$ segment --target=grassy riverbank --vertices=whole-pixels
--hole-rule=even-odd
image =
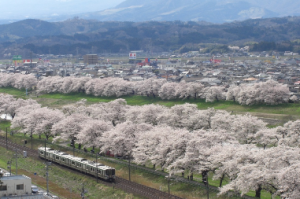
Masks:
[[[179,104],[189,103],[197,105],[199,109],[214,108],[220,110],[232,111],[234,114],[238,114],[249,113],[255,116],[268,119],[275,120],[276,125],[282,124],[288,121],[300,119],[300,103],[291,103],[271,106],[269,105],[264,105],[242,106],[235,102],[229,101],[219,101],[211,103],[208,103],[201,99],[193,100],[194,99],[186,100],[163,100],[159,98],[150,98],[143,96],[125,96],[121,98],[123,98],[127,101],[128,105],[135,105],[139,106],[147,104],[158,104],[163,105],[169,107]],[[99,97],[83,94],[85,93],[77,93],[63,94],[57,93],[45,94],[37,96],[36,94],[30,94],[26,97],[26,91],[13,88],[0,88],[0,93],[6,93],[14,96],[20,98],[26,99],[31,98],[37,101],[44,106],[55,108],[60,108],[65,105],[76,102],[82,99],[86,99],[88,104],[103,102],[108,102],[117,99],[116,97]]]

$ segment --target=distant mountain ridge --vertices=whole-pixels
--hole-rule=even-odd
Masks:
[[[145,0],[126,0],[114,8],[96,12],[82,14],[77,16],[84,19],[94,19],[102,21],[131,21],[135,22],[150,21],[172,21],[176,20],[187,21],[204,21],[216,23],[233,22],[231,21],[261,18],[265,18],[285,16],[300,15],[300,1],[296,0],[238,0],[201,0],[203,1],[195,0],[153,0],[149,1]]]
[[[219,24],[215,24],[189,21],[189,22],[178,21],[166,22],[151,21],[145,22],[105,22],[75,18],[61,22],[52,23],[40,20],[29,19],[4,25],[0,25],[0,56],[16,49],[20,49],[20,53],[31,51],[35,53],[45,54],[50,53],[61,54],[76,53],[78,48],[80,54],[95,52],[128,52],[131,50],[140,50],[158,52],[165,51],[169,51],[181,49],[180,52],[188,50],[199,50],[199,46],[203,44],[236,45],[243,45],[250,43],[263,41],[272,42],[285,42],[284,46],[279,48],[282,51],[291,51],[294,47],[291,47],[290,42],[300,42],[300,17],[285,17],[283,18],[253,19],[239,22],[237,21],[229,23]],[[295,48],[296,52],[300,52],[300,45],[297,44],[297,49]]]

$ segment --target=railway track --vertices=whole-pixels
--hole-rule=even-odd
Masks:
[[[99,182],[108,186],[113,187],[124,190],[124,191],[142,196],[151,199],[183,199],[177,196],[171,195],[169,195],[169,194],[156,189],[152,188],[136,183],[127,180],[116,176],[116,180],[115,183],[112,183],[104,181],[100,179],[99,178]],[[6,148],[7,145],[7,150],[15,151],[18,153],[22,153],[23,151],[27,151],[27,155],[34,158],[39,159],[38,151],[27,147],[26,146],[22,146],[8,140],[6,145],[6,141],[5,137],[1,136],[0,137],[0,146]],[[77,172],[78,174],[85,175],[77,171],[64,166],[59,165],[55,163],[55,165],[56,165],[64,169],[72,170],[72,172]],[[89,176],[90,178],[94,178],[95,177]]]

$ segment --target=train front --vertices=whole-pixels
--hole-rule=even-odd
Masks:
[[[108,177],[108,181],[114,182],[115,180],[115,168],[109,168],[108,170],[107,168],[105,172],[107,177]]]

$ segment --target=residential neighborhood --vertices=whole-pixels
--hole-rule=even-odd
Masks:
[[[98,78],[113,77],[119,77],[129,81],[141,81],[151,78],[163,78],[171,82],[178,82],[182,81],[191,82],[201,82],[205,87],[221,85],[227,87],[233,84],[237,85],[246,83],[248,84],[260,82],[264,82],[271,79],[289,86],[290,91],[298,96],[300,91],[300,57],[297,53],[287,52],[280,53],[276,52],[262,52],[248,53],[247,46],[243,48],[231,47],[235,50],[230,54],[201,54],[201,50],[180,54],[163,53],[151,55],[158,58],[143,58],[130,59],[126,58],[126,54],[109,54],[111,55],[99,54],[85,55],[82,57],[76,57],[70,54],[66,55],[36,55],[35,59],[24,60],[20,63],[13,63],[0,64],[0,69],[1,73],[10,73],[33,74],[40,80],[44,77],[53,76],[65,76]],[[141,53],[143,57],[147,56],[147,53]]]

